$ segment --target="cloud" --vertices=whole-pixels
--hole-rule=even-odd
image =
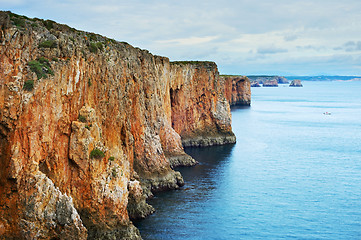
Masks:
[[[218,38],[217,36],[208,36],[204,37],[194,37],[184,38],[165,40],[157,40],[156,43],[163,44],[168,44],[168,45],[172,44],[179,45],[195,45],[207,43],[212,41]]]
[[[345,43],[344,46],[345,51],[349,52],[360,51],[361,51],[361,41],[356,41],[358,42],[353,41],[349,41]]]
[[[0,0],[0,3],[3,7],[14,6],[18,5],[26,3],[25,2],[25,0]]]
[[[284,53],[288,52],[288,50],[283,48],[271,47],[264,47],[257,49],[257,53],[262,54],[271,54]]]
[[[360,52],[361,50],[361,41],[347,41],[341,46],[339,46],[332,48],[336,51],[341,51],[353,53],[354,52]]]
[[[299,37],[295,35],[286,35],[288,36],[284,36],[284,40],[287,41],[293,41],[297,39]]]
[[[106,0],[102,1],[90,0],[36,0],[25,1],[21,0],[0,0],[0,4],[4,10],[10,10],[21,15],[54,20],[82,30],[98,33],[117,40],[128,42],[134,46],[147,49],[154,54],[166,56],[172,59],[183,60],[200,58],[217,62],[220,69],[225,69],[234,73],[245,74],[249,71],[256,72],[264,72],[268,69],[283,71],[286,64],[293,72],[308,74],[319,71],[322,66],[324,72],[334,71],[335,67],[324,57],[339,54],[351,56],[347,64],[339,60],[337,69],[342,73],[354,69],[354,75],[361,74],[361,70],[357,66],[361,65],[353,55],[360,54],[361,46],[359,34],[361,30],[361,5],[359,0],[306,0],[300,1],[278,0],[271,1],[265,0],[256,1],[252,0],[213,0],[203,1],[185,0],[181,1],[143,0],[128,1],[124,0]],[[304,59],[319,59],[325,63],[312,69],[312,64],[306,68],[307,64],[297,64]]]

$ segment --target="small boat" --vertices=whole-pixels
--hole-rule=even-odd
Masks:
[[[329,112],[325,112],[322,114],[327,115],[331,115],[331,113]]]

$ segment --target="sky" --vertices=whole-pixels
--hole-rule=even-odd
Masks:
[[[255,75],[259,74],[278,75],[353,75],[361,76],[361,0],[214,0],[96,0],[9,0],[0,0],[0,9],[33,18],[49,19],[82,30],[97,33],[119,41],[124,41],[136,47],[149,50],[153,54],[167,57],[172,61],[185,60],[216,61],[220,74]]]

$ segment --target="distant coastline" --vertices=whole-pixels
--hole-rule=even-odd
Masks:
[[[298,79],[302,81],[361,81],[361,76],[286,76],[284,77],[291,81],[292,80]]]
[[[332,76],[324,75],[321,75],[317,76],[285,76],[283,77],[290,81],[297,79],[301,80],[302,81],[361,81],[361,76]],[[278,75],[248,75],[247,77],[251,80],[253,80],[259,78],[272,78],[280,76]]]

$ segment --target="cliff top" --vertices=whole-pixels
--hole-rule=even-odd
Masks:
[[[236,77],[245,78],[248,76],[240,75],[235,75],[221,74],[220,77]]]
[[[217,66],[217,65],[215,62],[209,61],[173,61],[169,63],[172,65],[176,65],[181,66],[188,65],[192,67],[197,69],[198,68],[204,68],[208,70],[208,71],[212,71],[217,70],[218,73]]]
[[[104,41],[108,40],[114,43],[118,42],[118,41],[90,32],[78,30],[67,25],[58,23],[52,20],[47,20],[36,18],[31,18],[13,13],[9,11],[0,11],[0,24],[4,27],[8,27],[10,23],[15,26],[20,30],[40,30],[45,27],[49,31],[60,31],[64,33],[75,33],[78,35],[82,35],[85,39],[89,39],[91,41]],[[120,42],[124,44],[129,44],[125,42]]]

